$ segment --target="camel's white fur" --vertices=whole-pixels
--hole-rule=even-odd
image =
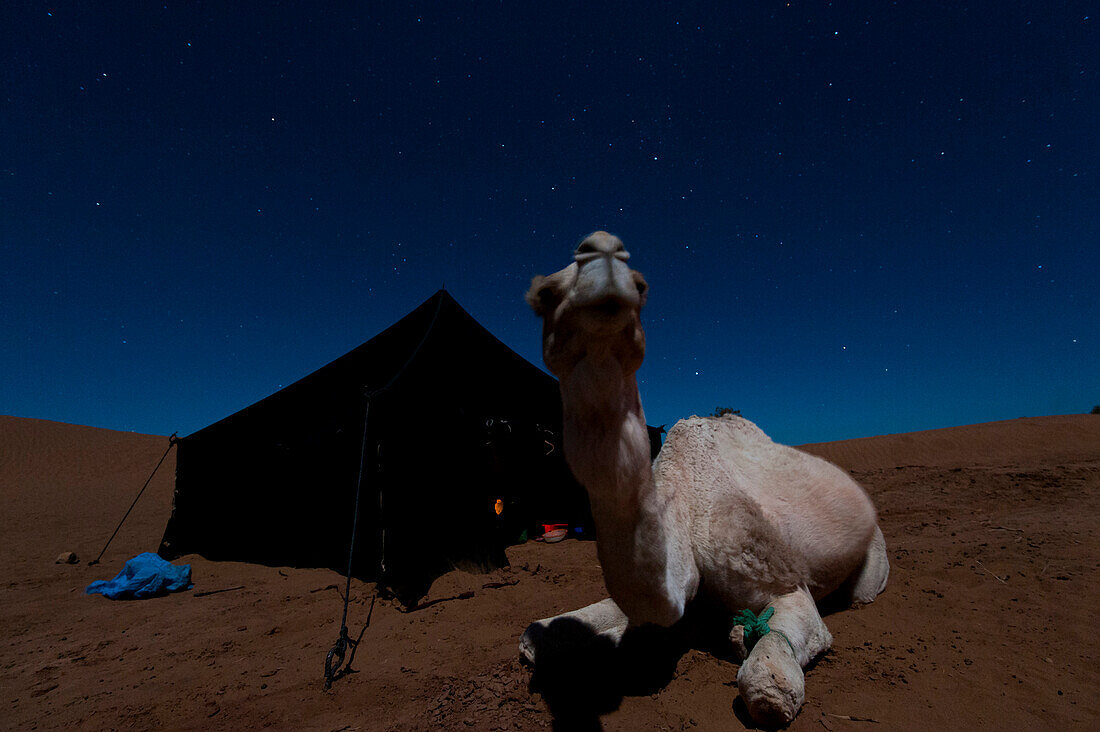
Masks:
[[[544,361],[560,380],[563,403],[565,455],[575,475],[587,487],[598,534],[597,549],[610,599],[530,625],[521,642],[521,653],[534,664],[548,625],[565,617],[587,626],[592,633],[617,641],[629,625],[672,625],[681,619],[689,603],[703,594],[730,611],[776,609],[769,625],[783,634],[769,633],[746,654],[737,677],[740,692],[754,720],[782,724],[794,718],[803,701],[803,667],[832,643],[814,602],[841,588],[856,602],[869,603],[886,586],[888,562],[872,503],[864,491],[840,469],[826,461],[771,441],[755,424],[736,416],[685,419],[671,428],[657,461],[651,465],[647,428],[634,375],[644,357],[645,339],[639,315],[648,294],[645,279],[626,264],[629,257],[618,237],[598,231],[580,243],[573,263],[553,275],[535,278],[526,299],[544,322]],[[740,626],[730,632],[736,647],[741,642]]]

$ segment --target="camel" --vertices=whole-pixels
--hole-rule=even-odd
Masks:
[[[871,603],[885,587],[889,571],[885,544],[870,497],[844,471],[822,459],[774,442],[752,422],[735,415],[683,419],[671,429],[657,459],[651,463],[647,427],[635,376],[644,358],[645,336],[639,317],[649,289],[644,277],[627,265],[629,255],[618,237],[599,230],[582,240],[570,265],[553,275],[535,277],[525,299],[542,321],[544,362],[560,381],[564,423],[563,448],[569,466],[588,492],[597,534],[597,552],[610,598],[580,609],[530,624],[520,642],[521,656],[536,667],[555,622],[580,623],[591,637],[618,644],[627,628],[651,625],[668,627],[680,622],[689,606],[704,601],[723,609],[733,650],[741,657],[737,689],[756,723],[781,726],[793,720],[804,700],[804,667],[833,642],[816,604],[828,595],[847,604]]]

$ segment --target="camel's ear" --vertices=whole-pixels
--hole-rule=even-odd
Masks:
[[[538,317],[543,317],[555,308],[559,299],[556,288],[550,278],[538,275],[532,279],[531,285],[525,297],[526,301]]]
[[[643,307],[646,303],[648,294],[648,285],[641,273],[636,271],[632,271],[633,278],[639,295],[639,308]]]

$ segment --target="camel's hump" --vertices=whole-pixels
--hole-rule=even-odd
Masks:
[[[721,416],[701,416],[695,415],[678,421],[668,432],[668,439],[671,440],[675,434],[706,433],[743,433],[745,437],[763,439],[771,441],[764,431],[751,421],[739,415],[728,413]]]

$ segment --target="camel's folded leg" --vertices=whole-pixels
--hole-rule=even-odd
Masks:
[[[604,600],[574,611],[537,621],[528,626],[520,641],[520,653],[528,662],[533,663],[540,648],[546,644],[581,643],[597,638],[609,640],[617,646],[628,625],[627,617],[609,597]]]
[[[752,718],[759,723],[782,725],[791,722],[800,709],[804,699],[804,677],[802,668],[831,645],[832,637],[822,620],[809,590],[803,588],[777,598],[769,604],[776,610],[768,622],[773,631],[760,639],[742,663],[737,676],[739,691]],[[736,628],[731,638],[737,635]]]
[[[862,566],[851,579],[851,602],[864,604],[871,603],[885,588],[889,574],[889,560],[887,555],[885,541],[880,528],[876,525],[874,535],[868,548],[865,560]]]

